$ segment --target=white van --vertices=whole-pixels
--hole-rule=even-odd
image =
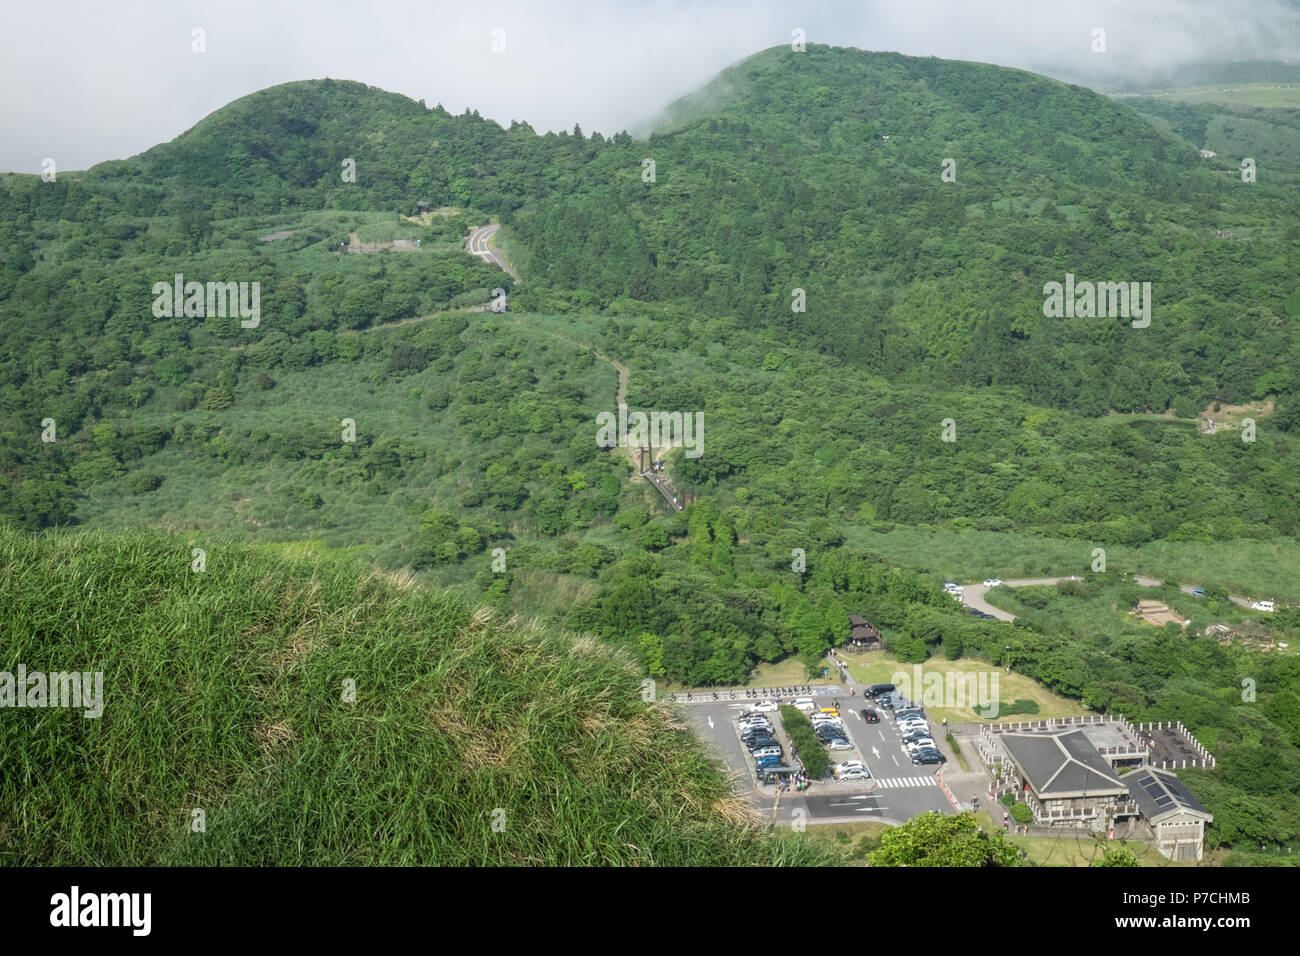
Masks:
[[[1275,602],[1271,600],[1256,601],[1251,605],[1252,609],[1271,613],[1275,611]]]
[[[805,697],[796,699],[793,704],[795,708],[806,714],[810,713],[817,709],[815,704],[812,698]]]

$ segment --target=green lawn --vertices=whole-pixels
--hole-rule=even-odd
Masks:
[[[932,658],[920,666],[922,675],[933,674],[990,672],[988,688],[992,689],[993,671],[997,671],[997,699],[1005,704],[1018,700],[1033,700],[1038,709],[1036,713],[1011,715],[989,721],[1018,719],[1027,720],[1045,718],[1086,715],[1091,713],[1079,703],[1053,694],[1031,679],[1014,672],[1009,673],[986,662],[973,659],[948,660],[940,658]],[[846,655],[851,675],[860,683],[898,683],[894,678],[901,673],[914,681],[915,665],[901,662],[891,654],[881,651],[858,655]],[[932,722],[939,722],[946,718],[950,723],[979,721],[983,719],[970,707],[927,706],[926,711]]]

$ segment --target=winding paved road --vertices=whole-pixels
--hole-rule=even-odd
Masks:
[[[467,241],[467,249],[470,253],[490,261],[509,274],[516,282],[520,281],[518,276],[497,252],[489,246],[489,241],[500,228],[500,224],[488,224],[472,231]]]
[[[1015,619],[1015,615],[993,606],[985,600],[985,596],[990,589],[982,584],[963,585],[963,601],[964,605],[991,615],[999,620],[1010,621]],[[1038,586],[1051,586],[1065,580],[1083,580],[1078,576],[1048,578],[1008,580],[1004,581],[1001,586],[1008,587]],[[1162,580],[1134,575],[1133,582],[1142,587],[1155,587],[1162,584]],[[1251,600],[1239,596],[1229,595],[1231,601],[1247,608],[1251,606]],[[1192,585],[1180,586],[1180,591],[1190,595],[1195,591]]]

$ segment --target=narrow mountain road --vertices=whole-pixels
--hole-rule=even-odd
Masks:
[[[490,247],[489,242],[500,228],[500,224],[490,224],[473,230],[467,240],[467,249],[470,253],[493,263],[510,275],[515,282],[520,282],[519,277],[499,253]]]
[[[990,588],[982,584],[963,585],[963,605],[991,615],[999,620],[1010,621],[1015,620],[1015,615],[990,604],[984,599]],[[1083,580],[1078,576],[1048,578],[1007,580],[1002,582],[1001,587],[1053,586],[1062,581],[1069,580]],[[1133,582],[1142,587],[1156,587],[1162,584],[1163,580],[1133,575]],[[1249,609],[1252,602],[1246,598],[1229,595],[1231,601]],[[1194,594],[1194,586],[1180,586],[1180,591],[1187,594]]]

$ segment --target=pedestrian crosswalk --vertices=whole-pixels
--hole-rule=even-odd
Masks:
[[[883,788],[901,788],[931,786],[939,786],[936,778],[932,776],[913,776],[911,777],[887,778],[877,778],[877,784]]]

